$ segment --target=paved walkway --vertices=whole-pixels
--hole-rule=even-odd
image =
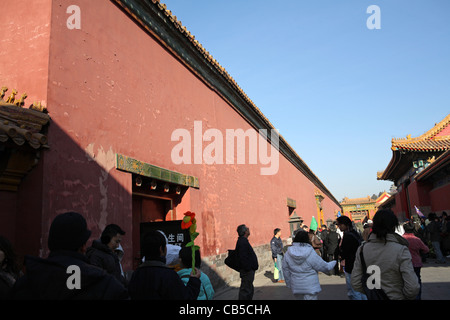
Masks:
[[[421,270],[422,284],[422,300],[450,300],[450,259],[447,259],[447,264],[435,264],[435,259],[429,259]],[[255,276],[254,286],[255,286],[254,300],[293,300],[294,298],[290,289],[283,283],[275,283],[272,281],[273,277],[273,270],[264,270]],[[321,273],[319,279],[323,291],[319,295],[319,300],[348,300],[346,290],[345,279],[338,276],[329,276]],[[236,281],[228,286],[217,291],[215,297],[216,300],[237,300],[240,281]]]

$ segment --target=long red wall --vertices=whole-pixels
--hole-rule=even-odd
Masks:
[[[129,236],[124,238],[123,245],[126,252],[131,252],[131,175],[114,169],[115,154],[120,153],[154,165],[198,177],[200,182],[200,189],[190,189],[179,206],[197,212],[202,255],[218,254],[234,247],[237,235],[235,227],[245,222],[251,229],[250,243],[257,245],[269,243],[274,228],[280,227],[289,235],[287,197],[296,200],[298,214],[309,224],[312,216],[317,214],[313,184],[280,154],[278,174],[271,176],[260,176],[260,165],[238,165],[174,164],[171,159],[171,151],[176,142],[171,142],[171,134],[177,127],[192,130],[195,120],[203,121],[203,129],[217,128],[225,135],[225,129],[247,129],[251,126],[220,97],[110,1],[60,0],[52,2],[47,92],[31,85],[28,76],[16,77],[18,86],[34,91],[36,96],[47,97],[47,103],[52,122],[49,128],[49,148],[43,160],[42,247],[46,251],[47,236],[45,232],[56,214],[69,210],[77,210],[86,216],[95,238],[107,223],[116,223],[122,226]],[[74,4],[81,8],[81,30],[66,28],[67,7]],[[325,219],[333,218],[338,205],[326,197],[322,203]],[[30,61],[28,67],[45,67],[44,63]],[[126,255],[127,263],[131,262],[131,255]]]

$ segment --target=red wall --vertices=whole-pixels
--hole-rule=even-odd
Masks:
[[[286,202],[287,196],[297,201],[297,213],[309,224],[312,216],[317,214],[313,184],[280,154],[279,172],[272,176],[260,176],[260,165],[238,165],[174,164],[171,159],[171,150],[176,143],[171,141],[171,133],[178,128],[193,129],[194,120],[203,121],[203,131],[209,128],[217,128],[225,135],[225,129],[247,129],[251,126],[221,98],[128,17],[109,1],[60,0],[52,2],[51,21],[51,40],[48,61],[48,89],[31,86],[29,74],[16,76],[22,87],[40,97],[47,97],[47,103],[52,122],[49,128],[49,148],[43,161],[42,246],[46,252],[46,231],[55,215],[68,210],[76,210],[85,215],[94,237],[98,237],[103,227],[109,223],[118,223],[127,233],[123,241],[126,265],[131,264],[131,251],[132,219],[131,174],[117,171],[114,166],[115,154],[120,153],[157,166],[199,177],[200,189],[190,189],[179,206],[178,216],[188,209],[197,213],[202,252],[205,256],[224,252],[235,245],[237,225],[244,223],[251,228],[250,242],[254,245],[267,244],[272,237],[274,228],[279,227],[288,235],[288,208]],[[81,10],[81,30],[69,30],[66,26],[67,6],[77,4]],[[340,208],[326,196],[322,203],[325,219],[334,218],[334,212]],[[44,78],[46,63],[30,59],[30,69],[44,68],[38,76]],[[48,14],[48,3],[44,1],[46,10],[38,8]],[[15,1],[16,8],[22,6]]]
[[[431,202],[430,201],[429,193],[432,187],[429,183],[418,183],[416,180],[409,185],[408,190],[411,207],[414,208],[414,205],[421,206],[430,206]]]
[[[430,197],[432,205],[432,211],[437,213],[441,213],[442,211],[446,211],[448,215],[450,212],[450,184],[446,184],[446,185],[436,188],[430,191]]]
[[[15,88],[18,92],[18,96],[25,92],[29,95],[25,102],[26,108],[35,101],[42,101],[43,105],[47,105],[47,90],[51,11],[52,7],[51,0],[36,0],[30,1],[19,0],[15,1],[2,1],[1,9],[4,16],[0,20],[0,27],[2,31],[0,53],[0,85],[8,87],[7,97]],[[12,241],[14,248],[21,257],[24,253],[38,255],[41,249],[42,237],[41,219],[42,215],[42,176],[43,168],[42,163],[45,156],[42,153],[40,162],[23,181],[17,193],[4,192],[0,193],[0,234],[4,234]]]
[[[426,217],[431,212],[440,213],[443,211],[450,211],[450,183],[432,190],[432,181],[420,181],[422,182],[413,181],[408,187],[408,192],[410,209],[413,214],[415,210],[414,206],[417,206]],[[403,189],[402,191],[394,195],[396,203],[392,209],[400,219],[402,218],[405,212],[406,198],[406,194]]]

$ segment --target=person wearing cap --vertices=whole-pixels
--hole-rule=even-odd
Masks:
[[[46,259],[26,255],[25,259],[26,273],[15,284],[12,290],[11,298],[15,300],[105,300],[125,299],[129,298],[126,288],[113,276],[101,269],[91,265],[85,255],[87,242],[91,234],[87,227],[85,218],[77,212],[66,212],[55,217],[50,227],[48,238],[48,246],[50,253]],[[72,276],[76,276],[77,270],[80,276],[78,286],[71,284]]]

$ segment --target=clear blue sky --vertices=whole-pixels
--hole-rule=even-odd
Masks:
[[[450,1],[446,0],[307,0],[266,1],[262,0],[162,0],[177,18],[230,74],[337,199],[362,197],[390,189],[391,182],[376,181],[376,173],[385,169],[391,158],[391,138],[421,135],[450,113]],[[365,12],[370,5],[378,5],[381,13],[381,29],[369,30],[365,23],[371,15]]]

